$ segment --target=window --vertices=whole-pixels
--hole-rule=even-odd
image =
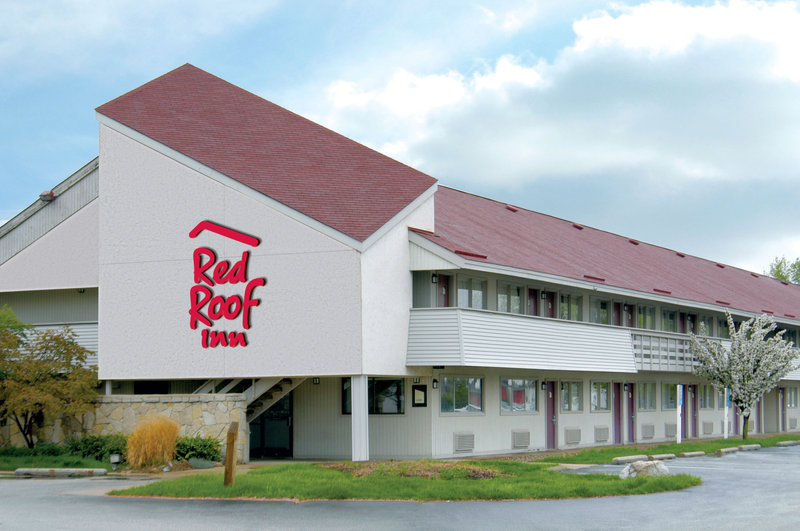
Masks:
[[[710,316],[701,315],[699,318],[699,325],[698,334],[701,335],[711,336],[713,333],[713,325],[714,319]]]
[[[560,297],[559,314],[561,319],[581,321],[582,319],[582,297],[578,296],[562,294]]]
[[[498,283],[497,306],[497,310],[503,312],[507,312],[520,314],[523,313],[524,305],[523,300],[523,288],[520,286],[514,285],[507,283]]]
[[[445,376],[442,379],[440,395],[441,397],[441,412],[457,412],[461,413],[482,412],[482,378],[476,377],[467,377]]]
[[[661,325],[662,331],[675,332],[677,331],[677,327],[676,312],[672,310],[662,310]]]
[[[637,327],[644,329],[655,329],[655,308],[648,306],[641,306],[641,305],[637,307]]]
[[[712,385],[699,385],[699,409],[714,409],[714,398],[716,393]]]
[[[664,383],[662,386],[662,409],[676,409],[677,399],[677,384],[671,384]]]
[[[583,389],[582,382],[561,382],[561,409],[565,412],[570,412],[583,411]]]
[[[592,299],[590,309],[590,321],[594,323],[605,324],[610,324],[611,322],[610,308],[611,306],[609,301]]]
[[[591,382],[591,411],[610,411],[609,386],[609,382]]]
[[[461,278],[458,282],[458,306],[463,308],[486,309],[486,290],[487,281],[471,278]]]
[[[368,378],[368,398],[369,414],[400,414],[404,413],[404,379],[378,378]],[[352,414],[351,382],[351,378],[342,378],[342,414]]]
[[[533,412],[537,411],[537,381],[526,379],[501,379],[501,412],[510,413],[514,413]]]
[[[647,383],[638,383],[638,410],[656,410],[656,384],[651,382]]]
[[[786,387],[786,408],[798,408],[798,390],[797,386]]]
[[[730,338],[728,324],[726,318],[719,318],[717,322],[718,327],[717,330],[717,337],[724,338]]]

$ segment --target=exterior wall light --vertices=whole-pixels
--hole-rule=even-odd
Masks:
[[[435,284],[438,283],[438,274],[434,273],[433,273],[431,277],[431,282]]]
[[[315,385],[319,385],[320,383],[320,379],[319,377],[316,377],[312,378],[312,384]]]
[[[624,384],[623,389],[625,392],[629,391],[629,386],[628,384]]]
[[[438,381],[437,379],[433,379],[432,382],[432,388],[434,389],[438,389]]]
[[[51,190],[46,190],[41,193],[40,193],[39,197],[42,201],[46,202],[50,202],[51,201],[55,198],[55,193]]]
[[[541,385],[541,389],[542,391],[546,391],[547,387],[547,383],[544,381],[542,381]]]

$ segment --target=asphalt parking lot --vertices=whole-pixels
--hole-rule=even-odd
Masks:
[[[121,480],[94,478],[60,480],[56,479],[0,480],[0,529],[320,529],[725,529],[800,529],[800,447],[742,452],[721,458],[707,457],[667,461],[671,472],[697,475],[703,477],[703,485],[682,491],[640,496],[559,500],[487,502],[372,502],[322,501],[299,503],[271,501],[131,499],[104,497],[102,493],[113,488],[137,484],[144,480]],[[581,471],[616,472],[622,467],[609,465]]]

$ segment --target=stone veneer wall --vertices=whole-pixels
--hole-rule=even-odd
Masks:
[[[193,436],[216,437],[225,449],[227,431],[231,422],[239,421],[239,428],[237,442],[237,461],[246,462],[249,456],[245,398],[243,394],[171,394],[169,395],[101,395],[97,397],[95,411],[84,414],[83,429],[88,433],[99,434],[108,434],[121,433],[125,435],[132,433],[140,421],[153,415],[162,415],[171,419],[178,423],[180,427],[179,436]]]

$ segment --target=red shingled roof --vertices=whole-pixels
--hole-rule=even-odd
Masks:
[[[788,284],[767,276],[757,275],[741,269],[681,253],[522,208],[508,209],[507,204],[441,186],[435,196],[435,234],[423,231],[416,233],[451,251],[458,252],[470,260],[508,266],[617,287],[758,313],[768,310],[776,317],[796,320],[800,313],[800,285]]]
[[[362,242],[434,184],[435,179],[308,120],[191,65],[186,64],[97,108],[98,112],[341,232]]]

